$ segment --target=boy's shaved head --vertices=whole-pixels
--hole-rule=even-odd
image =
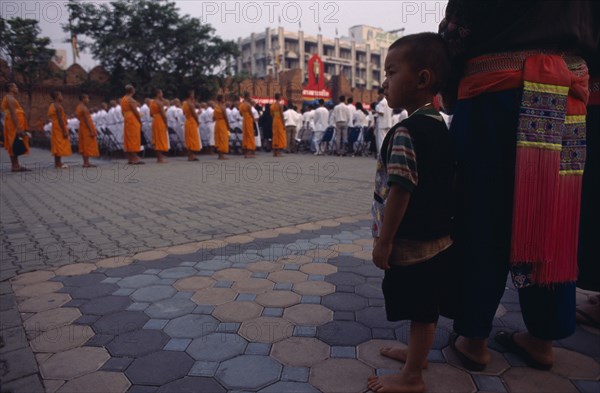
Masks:
[[[415,71],[423,69],[429,69],[434,78],[431,88],[432,93],[437,93],[444,88],[450,76],[451,65],[450,60],[450,54],[446,44],[439,34],[426,32],[405,36],[397,40],[389,47],[388,51],[401,48],[407,50],[405,58],[411,65]]]

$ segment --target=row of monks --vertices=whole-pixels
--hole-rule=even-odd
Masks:
[[[113,133],[121,140],[123,150],[127,155],[129,164],[138,165],[145,163],[137,156],[142,148],[142,127],[144,123],[142,117],[147,115],[134,98],[135,88],[128,84],[125,88],[125,94],[120,100],[119,105],[123,123],[122,134],[118,132]],[[10,82],[7,86],[8,94],[2,99],[2,110],[5,114],[4,145],[11,159],[13,172],[28,170],[19,164],[18,157],[13,151],[14,138],[22,139],[29,150],[25,112],[17,100],[18,86]],[[61,159],[72,154],[68,122],[62,103],[62,94],[55,90],[51,95],[52,101],[48,111],[51,152],[55,159],[55,167],[66,168]],[[92,118],[88,95],[81,95],[75,113],[78,123],[78,149],[83,158],[83,167],[94,167],[89,161],[90,157],[99,157],[98,136],[98,118]],[[161,90],[157,89],[152,100],[146,102],[151,122],[152,143],[159,163],[165,163],[164,155],[169,149],[168,120],[166,107],[168,103],[164,98]],[[197,161],[196,155],[202,148],[200,133],[200,118],[197,108],[194,91],[190,90],[180,108],[184,131],[184,144],[190,161]],[[214,145],[221,160],[227,159],[225,155],[229,152],[229,131],[232,127],[229,123],[224,96],[219,95],[215,102],[210,102],[212,117],[209,121],[214,122]],[[246,158],[252,158],[256,149],[254,126],[253,104],[248,93],[245,92],[243,100],[238,106],[241,119],[242,139],[242,147]],[[273,139],[272,144],[274,156],[281,156],[281,152],[287,145],[280,94],[276,94],[274,103],[269,107],[273,121]],[[101,124],[108,126],[106,116]],[[116,110],[116,101],[112,106]]]

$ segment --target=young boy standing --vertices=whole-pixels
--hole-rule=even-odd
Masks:
[[[391,108],[405,108],[410,116],[393,127],[385,137],[378,159],[373,207],[374,264],[385,271],[382,287],[385,300],[387,319],[391,321],[411,320],[408,349],[386,348],[381,350],[382,355],[404,361],[405,365],[399,374],[369,377],[368,386],[373,392],[423,392],[425,388],[422,372],[435,335],[436,323],[440,314],[449,316],[450,284],[452,284],[449,253],[452,242],[450,234],[454,169],[455,164],[449,132],[441,115],[433,106],[433,98],[441,89],[448,78],[450,66],[448,52],[442,39],[435,33],[422,33],[403,37],[391,45],[385,61],[386,78],[383,84],[384,94]]]

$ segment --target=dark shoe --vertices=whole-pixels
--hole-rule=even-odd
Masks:
[[[520,358],[529,366],[536,369],[546,371],[551,369],[553,365],[541,363],[535,359],[522,347],[518,345],[514,339],[515,332],[510,333],[505,331],[500,331],[495,335],[495,340],[504,348],[509,352],[516,354]]]
[[[450,336],[449,340],[449,344],[451,348],[457,356],[460,361],[465,369],[476,372],[483,371],[487,366],[486,364],[480,363],[473,360],[466,356],[464,353],[460,352],[456,346],[456,341],[459,336],[455,331]]]

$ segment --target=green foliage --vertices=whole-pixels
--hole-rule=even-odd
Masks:
[[[17,18],[6,20],[0,18],[0,57],[4,59],[8,63],[14,78],[17,73],[22,79],[22,83],[27,91],[30,93],[32,88],[51,75],[51,69],[49,64],[55,52],[53,49],[49,49],[50,39],[46,37],[40,37],[40,30],[37,20]]]
[[[181,17],[175,4],[166,0],[115,0],[108,3],[89,3],[70,0],[68,6],[70,13],[70,23],[62,27],[65,31],[78,36],[80,47],[89,50],[93,56],[111,75],[111,83],[115,95],[122,94],[124,84],[133,83],[140,95],[150,96],[155,88],[162,88],[166,97],[183,96],[188,89],[195,89],[203,99],[212,96],[216,88],[216,75],[228,73],[228,68],[237,54],[237,45],[232,41],[224,41],[216,35],[211,26],[187,15]]]

